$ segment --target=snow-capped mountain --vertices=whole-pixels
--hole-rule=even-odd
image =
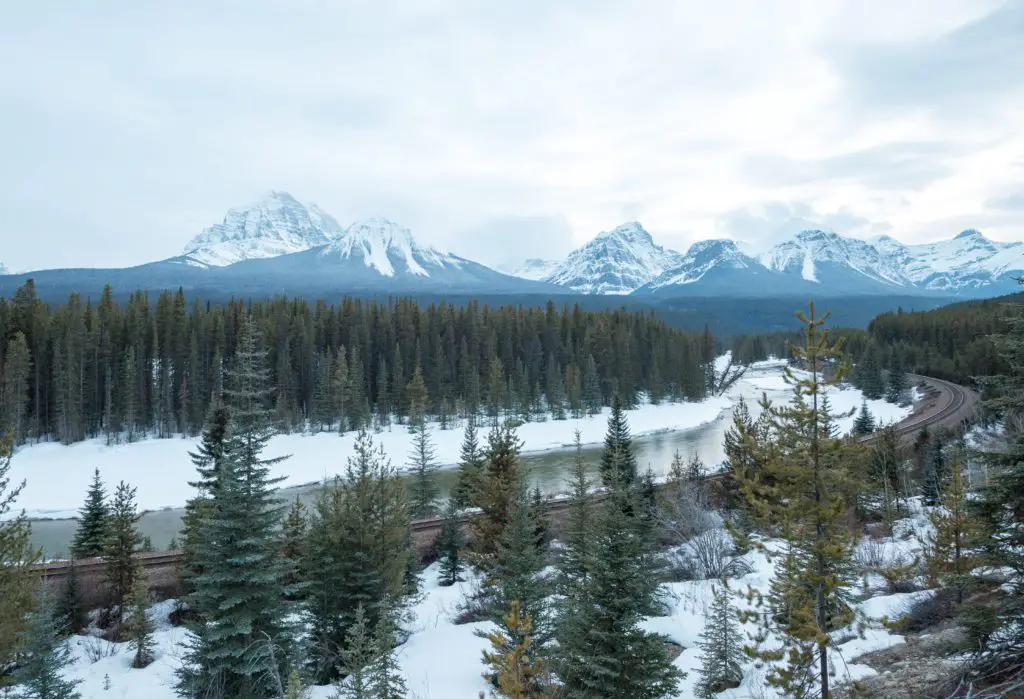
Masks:
[[[530,258],[518,265],[512,265],[506,268],[501,266],[499,269],[513,276],[529,280],[540,281],[548,278],[553,274],[561,263],[558,261],[535,258]]]
[[[383,218],[371,218],[351,224],[341,235],[316,252],[321,259],[346,260],[355,259],[361,261],[363,265],[386,277],[394,277],[398,274],[410,274],[428,277],[433,272],[450,267],[460,267],[462,259],[430,247],[421,246],[414,239],[409,230]]]
[[[1018,290],[1013,277],[1024,273],[1024,242],[999,243],[987,239],[979,232],[970,228],[950,240],[908,246],[887,235],[865,241],[818,228],[799,229],[766,251],[751,254],[733,240],[698,240],[684,255],[659,247],[639,223],[630,223],[600,235],[568,256],[544,279],[579,292],[595,294],[724,295],[730,296],[811,294],[848,295],[878,294],[992,296]],[[531,259],[521,269],[520,275],[534,274],[546,262]]]
[[[570,253],[545,280],[585,294],[628,294],[649,283],[669,269],[678,266],[681,261],[681,254],[655,244],[650,234],[637,222],[628,222],[610,231],[603,232],[586,244]]]
[[[189,242],[179,260],[195,267],[223,267],[243,260],[268,258],[301,251],[326,244],[333,238],[341,235],[344,229],[335,219],[315,205],[305,206],[286,192],[271,191],[249,206],[229,209],[222,222],[205,229]]]
[[[672,287],[702,282],[702,287],[707,287],[711,282],[727,283],[732,279],[739,279],[758,273],[762,266],[758,260],[741,252],[735,241],[723,239],[694,242],[684,255],[680,256],[679,264],[665,272],[640,289],[637,293],[648,293],[664,287]]]

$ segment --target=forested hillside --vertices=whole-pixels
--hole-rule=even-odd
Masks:
[[[884,369],[894,362],[899,362],[904,370],[963,383],[971,383],[977,377],[1002,373],[1008,370],[991,336],[1006,331],[1007,304],[1020,305],[1024,299],[1024,293],[984,301],[956,304],[926,312],[888,312],[877,317],[868,326],[869,341],[860,354]]]
[[[380,302],[343,299],[337,306],[283,298],[250,304],[237,300],[217,305],[166,292],[153,299],[142,291],[121,305],[107,289],[95,305],[73,294],[61,305],[43,304],[30,281],[9,300],[0,298],[0,421],[17,441],[55,439],[69,443],[104,434],[110,441],[135,439],[144,435],[199,434],[213,396],[221,394],[226,359],[234,356],[242,317],[252,318],[273,370],[273,411],[280,430],[348,430],[399,419],[418,408],[444,419],[456,414],[512,412],[527,420],[546,412],[557,418],[606,405],[617,392],[628,407],[644,391],[653,399],[698,399],[705,395],[706,368],[716,349],[711,335],[678,331],[649,315],[620,311],[584,311],[578,306],[557,308],[493,307],[477,304],[420,306],[408,299]]]

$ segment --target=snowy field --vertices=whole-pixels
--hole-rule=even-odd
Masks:
[[[12,462],[11,479],[15,484],[24,479],[27,483],[16,504],[32,518],[67,518],[76,517],[96,467],[109,488],[124,480],[137,488],[137,501],[140,511],[182,506],[195,492],[187,483],[195,478],[195,469],[187,453],[198,445],[198,438],[170,438],[107,446],[102,438],[66,446],[55,442],[19,447]],[[709,398],[701,402],[644,404],[626,413],[633,436],[695,428],[727,416],[738,395],[747,395],[749,400],[765,391],[773,401],[784,400],[789,390],[781,371],[784,362],[770,361],[755,364],[727,395]],[[319,482],[344,472],[346,459],[353,454],[356,432],[340,435],[333,433],[279,435],[271,440],[266,457],[291,456],[273,468],[276,475],[284,477],[283,487]],[[518,430],[526,454],[571,448],[574,431],[579,429],[584,444],[600,444],[604,439],[609,408],[600,414],[579,419],[525,423]],[[394,425],[373,436],[375,445],[381,446],[396,467],[404,469],[413,442],[406,426]],[[459,423],[444,431],[436,423],[429,425],[437,462],[445,467],[457,463],[463,431]],[[859,408],[863,396],[856,389],[829,390],[833,410],[838,413]],[[901,420],[911,411],[879,400],[867,402],[878,424]],[[847,433],[853,426],[853,415],[837,420],[839,428]],[[485,438],[487,427],[481,427],[480,438]]]
[[[412,619],[406,630],[412,633],[398,651],[398,659],[409,686],[410,696],[419,699],[470,699],[489,689],[482,677],[481,653],[487,644],[475,632],[492,628],[489,622],[458,625],[453,623],[460,602],[472,587],[468,582],[449,587],[438,587],[436,563],[421,574],[422,599],[413,607]],[[182,665],[180,644],[188,632],[171,627],[166,617],[175,605],[172,600],[156,605],[149,613],[157,624],[157,659],[150,667],[140,670],[131,669],[131,652],[126,644],[111,644],[84,636],[71,639],[75,661],[66,674],[81,681],[80,690],[85,699],[145,697],[149,699],[174,699],[174,671]],[[868,575],[868,593],[856,588],[863,598],[857,605],[866,626],[861,635],[853,628],[835,635],[840,642],[830,654],[839,681],[869,677],[875,671],[855,661],[863,654],[904,643],[904,637],[890,632],[882,623],[882,618],[897,619],[916,598],[931,595],[931,591],[884,595],[881,578]],[[685,649],[673,663],[689,675],[680,682],[677,698],[693,698],[701,660],[697,640],[702,632],[716,582],[706,580],[665,584],[667,615],[646,619],[645,629],[663,634]],[[920,539],[928,530],[928,518],[919,510],[913,518],[900,521],[895,538],[878,540],[864,539],[859,546],[877,557],[880,546],[887,561],[906,560],[920,552]],[[736,609],[746,607],[744,594],[751,589],[767,593],[774,562],[758,551],[745,556],[753,572],[729,581]],[[745,667],[741,687],[718,694],[721,699],[770,699],[776,695],[764,686],[764,673],[750,661]],[[332,687],[314,687],[309,699],[327,699],[335,694]],[[92,661],[88,649],[103,649],[105,657]],[[768,551],[778,550],[780,542],[765,541]],[[750,634],[756,630],[753,624],[743,624],[742,629]],[[109,690],[103,689],[109,676]]]

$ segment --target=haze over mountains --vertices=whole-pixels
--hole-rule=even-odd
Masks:
[[[305,205],[286,192],[273,191],[248,206],[229,209],[222,222],[197,233],[179,257],[129,268],[48,270],[13,275],[0,266],[0,291],[8,294],[29,275],[40,284],[88,294],[108,283],[116,290],[175,288],[214,290],[236,294],[276,293],[302,294],[342,292],[632,295],[651,299],[681,297],[746,297],[808,295],[996,296],[1016,289],[1013,277],[1024,272],[1024,244],[989,241],[978,230],[968,229],[951,239],[923,245],[905,245],[887,235],[866,241],[819,229],[794,230],[784,241],[757,255],[726,239],[697,241],[684,254],[658,245],[639,222],[629,222],[602,233],[561,260],[531,259],[508,275],[457,255],[420,244],[408,229],[383,218],[369,218],[345,226],[314,204]]]

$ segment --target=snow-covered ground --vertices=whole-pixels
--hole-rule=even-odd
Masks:
[[[183,505],[195,492],[187,483],[195,478],[195,470],[188,453],[197,447],[198,438],[149,439],[127,444],[107,446],[102,438],[66,446],[55,442],[19,447],[12,462],[11,482],[27,481],[16,505],[33,518],[65,518],[76,517],[96,467],[109,488],[123,480],[136,487],[139,510],[156,510]],[[726,396],[712,397],[700,402],[644,404],[626,413],[633,436],[696,428],[726,415],[739,394],[753,395],[765,390],[773,400],[785,400],[789,390],[780,371],[786,362],[772,360],[756,363]],[[267,457],[291,455],[288,459],[274,466],[275,475],[283,477],[282,487],[315,483],[344,472],[347,458],[353,454],[356,434],[350,431],[343,435],[332,433],[278,435],[271,440],[266,452]],[[518,430],[525,454],[570,448],[575,430],[579,430],[584,444],[599,444],[605,436],[609,408],[600,414],[579,419],[525,423]],[[412,436],[405,426],[394,425],[373,436],[375,445],[381,446],[396,467],[404,468],[412,447]],[[437,423],[429,426],[438,464],[449,466],[457,463],[463,432],[460,425],[442,431]],[[828,395],[837,414],[859,408],[863,396],[856,389],[830,389]],[[878,423],[901,420],[911,411],[879,400],[867,402]],[[837,420],[839,428],[847,433],[853,427],[853,415]],[[728,354],[715,361],[719,371],[726,365]],[[481,428],[481,440],[487,428]]]
[[[418,699],[472,698],[489,689],[482,678],[481,653],[488,643],[475,632],[491,628],[489,622],[455,625],[459,604],[472,587],[468,582],[441,588],[437,583],[438,568],[435,563],[421,574],[422,596],[412,609],[408,640],[398,650],[399,663],[408,682],[409,696]],[[188,632],[170,626],[166,617],[175,605],[172,600],[156,605],[149,613],[157,624],[157,660],[145,670],[131,669],[131,653],[126,644],[111,644],[80,636],[71,640],[75,661],[65,674],[82,681],[80,689],[84,699],[143,697],[150,699],[173,699],[175,671],[181,664],[181,644]],[[647,619],[643,624],[647,630],[663,634],[685,649],[673,663],[689,675],[679,683],[678,699],[693,697],[701,660],[697,642],[705,626],[705,618],[716,582],[706,580],[666,584],[668,607],[666,615]],[[890,632],[881,620],[901,617],[915,598],[928,595],[929,591],[888,595],[871,585],[871,596],[858,604],[866,626],[862,635],[853,630],[835,635],[847,639],[829,653],[839,682],[874,675],[872,668],[855,662],[860,655],[904,643],[904,637]],[[895,538],[879,540],[864,539],[860,546],[873,550],[882,545],[891,557],[910,557],[920,552],[920,538],[928,529],[927,517],[918,509],[912,518],[900,521]],[[747,555],[751,573],[728,581],[736,608],[746,607],[745,593],[749,590],[767,593],[775,562],[759,551]],[[764,672],[751,661],[745,665],[742,686],[718,695],[721,699],[771,698],[777,696],[764,685]],[[331,687],[314,687],[309,699],[327,699],[335,694]],[[89,659],[89,648],[107,650],[99,660]],[[765,541],[768,551],[779,550],[779,542]],[[754,624],[740,624],[744,631],[754,633]],[[104,689],[108,677],[110,689]]]

